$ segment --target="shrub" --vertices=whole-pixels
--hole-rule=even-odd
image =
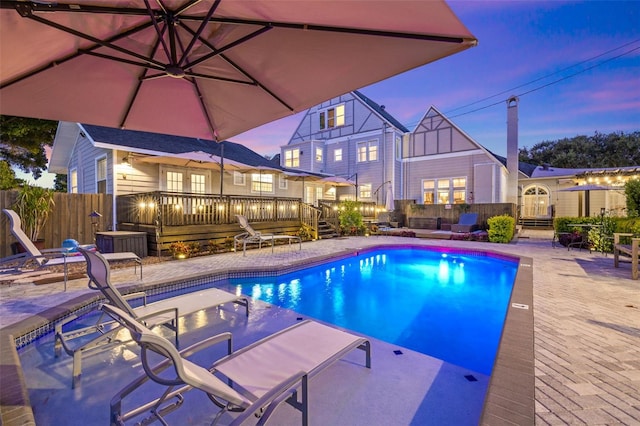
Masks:
[[[345,234],[356,235],[365,228],[363,221],[363,216],[360,209],[361,203],[353,201],[342,201],[339,206],[339,214],[338,216],[341,228]]]
[[[186,243],[181,241],[170,243],[169,250],[174,258],[187,258],[191,255],[191,250],[190,245]]]
[[[640,180],[636,179],[629,179],[626,183],[624,188],[626,200],[627,213],[629,217],[636,217],[640,216]]]
[[[503,243],[508,243],[513,239],[515,228],[515,220],[513,217],[506,215],[502,215],[498,216],[494,216],[488,219],[487,222],[489,226],[488,236],[490,242]]]

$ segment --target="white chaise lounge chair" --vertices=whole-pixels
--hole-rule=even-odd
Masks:
[[[55,249],[39,250],[28,237],[21,228],[21,220],[18,214],[14,210],[8,209],[3,209],[3,212],[9,217],[11,233],[25,249],[26,253],[2,259],[2,263],[13,265],[13,269],[20,269],[32,264],[39,268],[58,266],[62,265],[64,269],[64,275],[65,291],[68,278],[68,264],[72,263],[85,262],[85,258],[77,253],[70,253],[68,249],[62,248]],[[103,255],[107,261],[131,261],[135,262],[135,271],[137,275],[137,267],[140,266],[140,279],[142,279],[142,263],[140,258],[137,254],[130,252],[123,252],[119,253],[107,253]]]
[[[111,399],[111,424],[122,424],[149,411],[152,415],[140,422],[144,424],[156,419],[167,425],[163,416],[181,406],[186,390],[197,389],[205,392],[213,403],[222,409],[217,415],[215,423],[226,412],[242,412],[231,424],[240,424],[254,416],[260,417],[257,424],[265,424],[279,404],[286,402],[302,412],[302,425],[308,425],[308,380],[356,348],[366,351],[366,368],[371,368],[370,343],[367,339],[309,320],[299,323],[234,352],[231,346],[231,332],[210,337],[180,352],[166,339],[154,333],[121,310],[104,304],[103,311],[127,328],[141,348],[142,365],[146,374],[133,381]],[[124,399],[150,379],[168,388],[158,391],[161,396],[147,403],[123,412]],[[215,362],[208,368],[202,367],[185,358],[214,344],[227,342],[228,355]],[[151,364],[152,357],[163,360],[155,365]],[[144,386],[145,391],[149,392],[150,387]]]
[[[147,304],[145,292],[130,293],[124,296],[110,283],[110,267],[104,256],[96,252],[79,249],[87,262],[87,273],[90,279],[89,288],[100,291],[107,300],[109,304],[118,307],[132,317],[150,327],[162,325],[174,331],[176,346],[179,346],[179,339],[178,318],[195,312],[229,303],[233,303],[244,307],[246,316],[250,315],[248,299],[216,288],[202,290],[173,297]],[[71,316],[55,325],[55,341],[54,345],[56,356],[60,356],[63,349],[69,355],[73,357],[73,381],[71,385],[75,388],[79,383],[82,371],[82,356],[88,351],[102,346],[106,343],[123,343],[112,339],[120,327],[113,327],[103,321],[103,315],[99,318],[95,325],[78,330],[62,331],[64,326],[78,317]],[[71,347],[71,340],[85,336],[89,334],[98,334],[94,338],[88,341],[85,337],[79,347]],[[128,300],[143,298],[143,303],[141,307],[132,308]]]
[[[286,239],[289,243],[296,242],[299,244],[299,250],[301,250],[301,238],[298,236],[282,234],[264,234],[253,229],[244,215],[235,215],[241,228],[247,231],[234,237],[234,248],[235,250],[241,243],[243,248],[243,255],[246,255],[246,244],[257,244],[261,248],[262,244],[266,242],[270,243],[273,252],[276,240],[281,239]]]

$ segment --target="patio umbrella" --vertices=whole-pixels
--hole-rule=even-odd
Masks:
[[[88,0],[71,3],[0,0],[0,114],[79,122],[104,126],[218,140],[223,140],[263,124],[304,110],[323,101],[461,51],[475,45],[477,41],[443,1],[308,1],[168,0],[151,2],[144,0]]]
[[[387,211],[391,211],[395,210],[393,194],[393,189],[391,184],[388,184],[386,195],[385,208]]]
[[[614,188],[607,186],[593,184],[589,184],[585,185],[578,185],[568,188],[560,189],[559,192],[580,192],[584,191],[585,195],[584,198],[585,206],[585,210],[588,217],[590,209],[590,191],[599,190],[609,190]],[[581,210],[581,200],[579,197],[579,201],[580,205],[579,207]]]
[[[324,179],[314,174],[299,172],[285,172],[286,179],[294,181],[298,181],[302,182],[302,195],[301,199],[304,201],[305,181],[309,182],[314,181],[319,181]]]

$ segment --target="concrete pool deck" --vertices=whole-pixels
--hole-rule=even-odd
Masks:
[[[415,244],[478,250],[490,250],[533,259],[534,348],[535,352],[535,424],[640,424],[640,282],[630,280],[630,265],[624,263],[620,269],[613,269],[613,259],[598,253],[552,248],[550,232],[525,231],[517,243],[505,245],[459,241],[429,240],[386,236],[354,237],[305,243],[301,252],[280,248],[272,255],[269,250],[248,252],[246,257],[232,253],[145,266],[145,283],[189,276],[220,270],[262,266],[268,268],[276,264],[326,256],[337,252],[379,244]],[[62,284],[1,286],[0,320],[4,334],[20,321],[37,321],[39,316],[49,316],[60,304],[91,293],[86,287],[86,279],[69,282],[68,292],[62,293]],[[23,424],[16,409],[16,417],[6,416],[20,395],[9,398],[7,388],[14,383],[0,383],[3,395],[2,406],[3,424]],[[136,278],[129,269],[113,270],[113,281],[118,284],[136,284]],[[12,369],[10,353],[5,357],[7,346],[4,339],[2,345],[3,373]],[[485,418],[485,424],[513,424],[496,417],[492,421]],[[511,383],[515,387],[523,384]]]

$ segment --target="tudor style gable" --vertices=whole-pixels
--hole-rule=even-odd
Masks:
[[[435,108],[431,107],[410,135],[403,149],[403,157],[406,158],[445,154],[482,149],[479,145],[445,117]]]

